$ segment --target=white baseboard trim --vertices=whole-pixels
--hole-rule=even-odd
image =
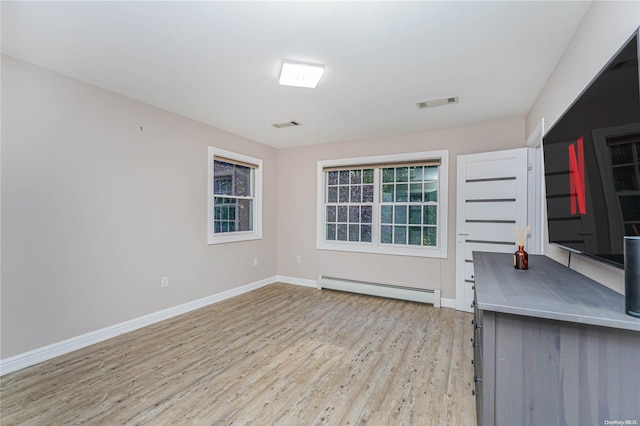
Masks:
[[[283,283],[303,286],[317,288],[317,281],[315,280],[306,279],[284,276],[278,275],[276,277],[277,281]]]
[[[455,299],[441,298],[441,307],[450,308],[455,308]]]
[[[279,281],[278,276],[273,276],[249,284],[169,308],[88,333],[4,359],[0,360],[0,376],[40,363],[71,352],[141,328],[224,300],[234,297]]]

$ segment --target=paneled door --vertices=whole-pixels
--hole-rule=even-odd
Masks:
[[[527,148],[464,155],[457,156],[457,201],[456,240],[456,309],[464,311],[472,312],[474,274],[472,252],[479,251],[513,253],[517,248],[515,244],[514,228],[526,229],[527,222]]]

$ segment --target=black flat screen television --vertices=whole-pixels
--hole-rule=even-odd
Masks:
[[[623,242],[626,235],[640,236],[640,71],[638,66],[639,46],[639,29],[610,61],[543,138],[548,229],[550,243],[619,267],[624,268]]]

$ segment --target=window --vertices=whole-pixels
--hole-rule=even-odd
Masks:
[[[262,160],[210,147],[208,153],[209,170],[208,201],[208,243],[212,244],[257,239],[261,239],[261,204]]]
[[[640,196],[640,142],[635,142],[640,140],[640,133],[633,135],[629,135],[625,138],[622,137],[612,138],[615,142],[608,141],[610,153],[613,177],[613,181],[616,194],[618,198],[625,230],[625,235],[640,235]]]
[[[448,151],[438,151],[407,154],[318,161],[318,179],[317,248],[322,249],[381,253],[428,257],[446,257],[446,203],[447,183]]]
[[[341,241],[372,242],[372,225],[374,193],[373,169],[353,169],[349,170],[327,171],[326,228],[326,239],[330,241]]]

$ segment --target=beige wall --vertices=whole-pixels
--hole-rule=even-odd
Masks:
[[[531,133],[543,117],[545,121],[545,131],[549,130],[604,66],[624,44],[640,24],[640,2],[599,2],[593,3],[573,38],[534,104],[526,119],[526,129],[527,135]],[[624,289],[624,278],[623,271],[580,256],[572,256],[571,263],[573,268],[590,277],[622,293]],[[546,255],[566,264],[568,255],[566,251],[546,243],[544,251]],[[545,234],[545,241],[549,240]]]
[[[2,57],[2,272],[1,307],[2,359],[269,277],[276,275],[276,177],[277,155],[274,149],[7,57]],[[207,246],[207,146],[211,145],[264,159],[264,229],[263,240]],[[161,276],[169,276],[169,288],[160,288]],[[258,268],[253,266],[254,256],[260,259]]]
[[[524,120],[509,122],[421,133],[316,145],[278,150],[278,271],[279,275],[296,278],[315,280],[318,274],[333,274],[346,277],[442,290],[442,297],[453,299],[455,295],[455,249],[456,155],[524,147]],[[448,258],[438,259],[320,250],[316,250],[316,179],[317,161],[330,159],[449,149],[449,167]],[[296,256],[302,256],[302,263],[296,264]]]

